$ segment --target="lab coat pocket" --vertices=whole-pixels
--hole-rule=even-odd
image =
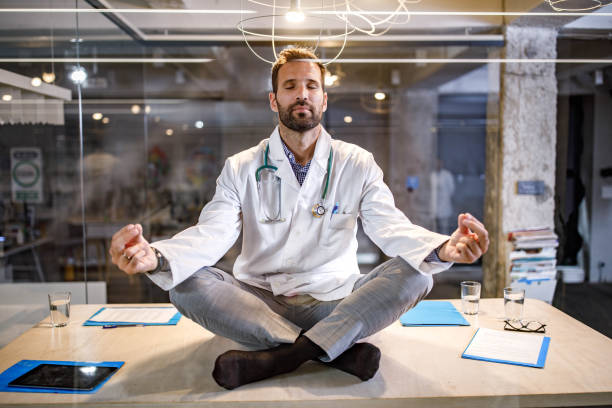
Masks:
[[[353,214],[333,214],[328,220],[327,226],[324,230],[324,235],[323,244],[328,248],[332,248],[342,244],[348,245],[352,237],[354,228],[356,223],[356,216]]]
[[[332,229],[352,229],[356,223],[356,219],[353,214],[332,214],[330,219],[329,228]]]

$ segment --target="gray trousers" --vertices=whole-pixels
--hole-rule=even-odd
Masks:
[[[395,321],[405,312],[413,307],[428,294],[433,285],[432,277],[419,273],[399,256],[380,265],[357,280],[351,294],[343,299],[332,301],[319,301],[307,295],[289,297],[273,295],[270,291],[251,286],[235,279],[232,275],[213,267],[203,268],[170,291],[170,300],[182,314],[212,332],[252,348],[271,348],[283,343],[293,343],[301,332],[327,353],[319,359],[323,361],[332,361],[359,340],[380,331]]]

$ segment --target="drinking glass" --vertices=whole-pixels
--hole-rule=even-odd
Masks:
[[[62,327],[67,325],[69,321],[70,313],[71,292],[55,292],[48,294],[50,313],[50,322],[53,327]]]
[[[525,295],[525,290],[517,288],[510,287],[506,287],[503,291],[504,291],[504,298],[505,316],[506,320],[513,321],[519,321],[523,318],[523,314]]]
[[[469,315],[474,315],[478,314],[479,308],[479,302],[481,289],[481,285],[479,282],[471,281],[462,281],[461,284],[461,288],[462,310],[464,314]]]

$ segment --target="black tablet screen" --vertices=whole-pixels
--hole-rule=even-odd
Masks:
[[[38,388],[47,388],[77,390],[91,390],[113,373],[119,367],[111,367],[87,365],[41,364],[12,381],[7,385],[12,386]]]

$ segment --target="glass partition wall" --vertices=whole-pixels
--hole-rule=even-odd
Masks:
[[[253,38],[248,48],[236,26],[244,17],[238,11],[258,7],[251,2],[232,2],[224,13],[205,15],[185,4],[155,11],[154,5],[125,6],[124,2],[58,1],[42,2],[4,2],[0,11],[0,91],[1,236],[0,279],[4,288],[16,294],[8,303],[29,304],[44,315],[46,297],[28,298],[29,289],[17,288],[20,283],[39,283],[43,294],[60,283],[77,294],[75,302],[104,303],[167,302],[169,296],[144,276],[128,276],[112,265],[108,252],[111,236],[126,223],[142,223],[147,240],[164,239],[197,222],[199,212],[214,193],[216,179],[226,158],[259,142],[273,131],[277,117],[269,110],[270,66],[255,55],[272,57],[269,39]],[[486,140],[499,134],[500,56],[504,47],[504,16],[464,18],[417,16],[377,38],[353,32],[345,45],[341,39],[319,41],[317,53],[324,59],[339,58],[328,65],[326,84],[330,102],[322,124],[336,138],[356,144],[372,152],[394,194],[397,206],[415,223],[447,234],[455,227],[458,213],[468,211],[480,219],[484,218]],[[583,57],[584,48],[575,46],[576,36],[583,36],[595,54],[610,26],[594,29],[577,25],[562,30],[558,43],[564,58],[587,57],[600,61],[561,67],[564,96],[571,94],[586,80],[610,84],[610,65],[600,63],[607,53]],[[365,273],[385,257],[359,228],[359,261]],[[229,271],[240,248],[240,239],[218,265]],[[109,8],[123,9],[142,6],[141,13],[109,12]],[[480,264],[468,270],[472,278],[482,279]],[[570,202],[565,210],[567,218],[579,203]],[[579,92],[592,92],[591,85],[583,85]],[[199,9],[220,7],[203,3]],[[277,50],[290,44],[279,40]],[[459,5],[441,2],[451,10]],[[485,11],[472,4],[471,11]],[[427,11],[427,2],[418,5]]]

